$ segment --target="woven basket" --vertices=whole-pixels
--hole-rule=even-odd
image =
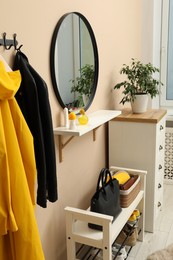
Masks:
[[[131,204],[138,194],[140,190],[140,176],[138,176],[138,177],[134,184],[127,190],[120,190],[120,205],[122,208],[126,208],[127,207]]]

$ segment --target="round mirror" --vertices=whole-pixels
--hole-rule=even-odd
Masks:
[[[57,98],[60,104],[63,108],[66,107],[70,110],[79,110],[82,106],[86,111],[91,104],[95,94],[97,85],[98,77],[98,54],[96,42],[93,31],[89,23],[85,17],[82,14],[75,12],[64,15],[58,22],[55,28],[53,35],[51,44],[50,57],[50,61],[51,75],[53,87]]]

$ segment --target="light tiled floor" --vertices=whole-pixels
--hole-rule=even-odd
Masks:
[[[173,185],[165,184],[164,185],[164,199],[163,208],[159,215],[159,216],[156,223],[156,232],[152,233],[145,232],[144,241],[142,242],[138,242],[135,246],[131,251],[129,255],[128,260],[145,260],[148,255],[157,250],[162,249],[169,245],[173,243]]]

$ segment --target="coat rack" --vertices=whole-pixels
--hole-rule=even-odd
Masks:
[[[3,37],[4,38],[0,39],[0,46],[5,46],[3,47],[7,50],[11,49],[12,45],[13,46],[15,50],[19,51],[23,45],[21,45],[18,47],[17,48],[18,43],[16,39],[17,34],[15,32],[13,35],[13,39],[6,39],[6,32],[3,33]]]

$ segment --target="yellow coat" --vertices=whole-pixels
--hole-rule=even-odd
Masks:
[[[33,138],[16,101],[14,96],[20,85],[21,81],[21,76],[19,71],[6,72],[3,62],[0,60],[0,260],[43,260],[44,257],[34,212],[35,198],[35,186],[36,168],[33,144]]]

